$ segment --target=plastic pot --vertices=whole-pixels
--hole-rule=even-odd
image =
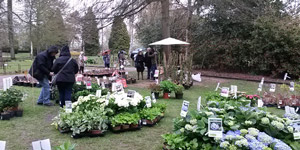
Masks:
[[[175,98],[178,99],[183,99],[183,93],[175,93]]]
[[[119,125],[120,126],[116,126],[111,129],[114,131],[120,131],[121,130],[121,126]]]
[[[2,114],[1,112],[1,120],[10,120],[11,116],[11,114],[7,112],[3,112]]]
[[[102,134],[102,131],[100,130],[90,130],[89,132],[93,135],[98,135]]]
[[[22,117],[23,115],[23,109],[17,109],[19,110],[15,111],[15,116],[18,117]]]
[[[130,128],[133,129],[135,129],[139,127],[139,125],[137,124],[130,124]]]
[[[129,129],[130,127],[130,125],[124,124],[126,125],[122,125],[122,129],[125,130]]]
[[[159,94],[161,93],[158,92],[151,92],[154,93],[156,99],[158,99],[159,98]]]

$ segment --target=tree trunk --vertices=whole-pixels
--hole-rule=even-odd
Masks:
[[[163,39],[166,38],[170,37],[170,30],[169,13],[169,4],[170,6],[169,0],[161,0],[162,18],[162,35]],[[168,69],[169,71],[169,58],[170,50],[170,46],[163,46],[163,51],[164,55],[163,60],[164,58],[164,68],[165,78],[168,78],[169,76]]]
[[[8,35],[9,41],[10,51],[11,59],[15,59],[14,43],[14,37],[13,24],[12,9],[12,0],[7,0],[7,6],[8,14],[7,12],[8,28]]]

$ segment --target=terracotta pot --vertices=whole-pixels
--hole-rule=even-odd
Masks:
[[[130,128],[130,125],[124,124],[126,125],[122,125],[122,130],[126,130]]]
[[[139,127],[139,125],[137,124],[130,124],[130,128],[135,129]]]
[[[93,135],[98,135],[102,134],[102,131],[100,130],[90,130],[90,133]]]
[[[146,123],[150,125],[154,124],[154,121],[148,120],[146,120]]]
[[[169,99],[169,93],[163,93],[163,98],[165,99]]]
[[[120,131],[121,130],[121,126],[119,125],[120,126],[116,126],[112,128],[114,132],[115,131]]]
[[[175,93],[175,98],[178,99],[183,99],[183,93]]]

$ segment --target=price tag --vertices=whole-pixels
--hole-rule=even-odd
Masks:
[[[107,77],[105,76],[103,76],[103,80],[107,80]]]
[[[50,140],[48,139],[44,140],[41,140],[32,142],[32,144],[33,150],[51,150],[51,147]]]
[[[200,111],[201,107],[201,96],[199,96],[197,106],[197,110]]]
[[[215,90],[216,91],[218,91],[220,85],[219,81]]]
[[[92,89],[92,85],[91,81],[86,81],[86,89]]]
[[[158,78],[159,74],[159,70],[155,70],[154,77]]]
[[[258,107],[263,107],[263,103],[264,104],[262,100],[263,99],[258,99]]]
[[[101,86],[100,79],[96,77],[97,83],[100,87]]]
[[[300,132],[296,132],[298,133],[293,133],[294,140],[296,140],[300,139]]]
[[[229,88],[227,87],[222,87],[221,92],[221,96],[225,97],[229,97]]]
[[[272,84],[269,86],[271,86],[269,91],[271,92],[275,92],[276,90],[276,84]]]
[[[102,95],[102,91],[101,90],[97,90],[96,92],[96,96],[99,97],[103,96]]]
[[[290,82],[290,91],[293,92],[295,88],[294,87],[294,82]]]
[[[154,92],[150,95],[152,95],[152,102],[155,103],[156,103],[155,93]]]
[[[222,122],[222,118],[208,118],[208,136],[211,137],[217,137],[222,138],[223,134],[222,132],[223,132]]]
[[[143,125],[147,125],[147,123],[144,119],[142,122]]]
[[[116,90],[116,83],[114,81],[112,84],[112,92],[115,92]]]
[[[6,145],[6,141],[0,141],[0,150],[5,150]]]
[[[257,91],[261,92],[262,90],[263,85],[264,84],[260,83],[259,84]]]
[[[134,98],[135,94],[136,91],[132,90],[128,90],[127,95],[127,97],[132,98]]]
[[[70,100],[66,100],[68,101],[65,101],[65,109],[66,113],[72,113],[72,102]]]
[[[150,96],[146,96],[148,97],[145,97],[146,101],[146,107],[149,108],[151,107],[151,100]]]
[[[182,104],[182,106],[180,116],[182,117],[186,117],[188,110],[189,105],[189,101],[184,100]]]

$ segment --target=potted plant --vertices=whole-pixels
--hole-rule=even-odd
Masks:
[[[183,91],[184,87],[181,85],[176,85],[175,88],[175,98],[178,99],[182,99],[183,97]]]
[[[161,116],[161,110],[160,108],[152,107],[154,108],[150,108],[144,109],[140,111],[140,115],[143,120],[144,118],[148,126],[149,125],[154,125],[158,120],[157,121],[158,116]]]
[[[120,131],[122,128],[122,124],[124,123],[122,114],[119,114],[115,116],[110,119],[113,132],[114,131]]]
[[[169,92],[170,94],[173,90],[174,92],[175,85],[174,83],[168,80],[163,80],[165,81],[160,82],[160,87],[163,92],[163,98],[165,99],[169,99]]]
[[[71,142],[69,141],[67,142],[66,142],[63,144],[59,146],[55,147],[55,150],[75,150],[76,144],[71,144]]]
[[[23,115],[23,109],[22,108],[18,108],[15,112],[15,116],[18,117],[22,117]]]
[[[11,118],[11,114],[8,112],[5,111],[1,113],[1,120],[9,120]]]
[[[160,98],[159,97],[160,92],[161,90],[160,86],[154,83],[152,84],[150,84],[149,87],[151,91],[151,93],[154,93],[156,99]]]

